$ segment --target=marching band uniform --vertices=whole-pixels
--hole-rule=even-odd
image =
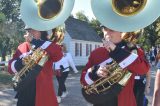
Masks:
[[[134,79],[135,74],[143,75],[144,74],[149,70],[149,66],[148,64],[141,55],[138,55],[132,52],[130,52],[126,42],[122,41],[120,43],[116,44],[116,47],[114,51],[109,52],[103,47],[97,48],[96,50],[92,51],[90,55],[89,60],[82,72],[81,77],[81,83],[83,86],[92,84],[96,78],[94,77],[98,77],[96,73],[94,73],[89,70],[88,69],[94,66],[103,64],[107,64],[112,62],[112,59],[116,61],[120,66],[122,69],[126,68],[131,72],[133,73],[131,77],[124,88],[122,89],[117,98],[118,100],[118,104],[114,105],[116,106],[136,106],[136,102],[133,91]],[[113,106],[113,105],[108,105],[111,103],[107,102],[104,104],[105,103],[101,103],[104,105],[99,104],[99,106]],[[116,102],[116,100],[112,100],[114,101],[109,101],[112,102]],[[94,104],[94,106],[98,106],[98,104]]]
[[[40,40],[37,40],[33,39],[31,43],[32,44],[35,46],[35,49],[39,47],[46,51],[49,56],[48,60],[44,63],[43,67],[42,67],[39,69],[40,71],[38,75],[34,81],[28,86],[22,90],[17,92],[17,93],[16,97],[18,98],[18,102],[17,105],[20,106],[58,106],[57,100],[55,95],[55,91],[53,89],[53,84],[52,77],[53,73],[52,68],[52,63],[57,61],[61,59],[63,55],[60,46],[52,42]],[[33,52],[30,49],[29,43],[27,42],[23,42],[18,48],[13,58],[9,63],[8,70],[11,74],[13,74],[19,71],[23,67],[22,62],[18,61],[23,59],[22,58]],[[28,103],[28,102],[32,102],[33,103]],[[34,71],[36,70],[32,70],[30,71]]]
[[[136,74],[135,77],[134,90],[135,98],[136,96],[137,106],[148,106],[146,105],[145,105],[144,101],[145,95],[145,87],[150,87],[150,82],[149,75],[147,75],[151,73],[147,73],[144,75],[142,75]],[[145,59],[146,59],[145,56],[145,54],[143,50],[139,47],[136,46],[132,49],[137,50],[137,54]]]

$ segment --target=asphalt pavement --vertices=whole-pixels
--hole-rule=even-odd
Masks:
[[[92,106],[92,105],[86,102],[81,94],[81,87],[79,79],[80,79],[80,73],[76,74],[71,73],[68,77],[66,82],[66,86],[69,93],[66,98],[62,99],[62,102],[58,105],[61,106]],[[0,106],[16,106],[16,99],[14,99],[15,93],[13,90],[14,89],[9,88],[11,89],[4,89],[0,91]],[[154,82],[156,70],[155,68],[151,68],[151,90],[150,94],[147,95],[147,97],[149,100],[149,105],[147,106],[151,106],[153,92],[154,86]],[[56,80],[54,80],[54,82],[56,93],[57,91],[57,85],[58,85]]]

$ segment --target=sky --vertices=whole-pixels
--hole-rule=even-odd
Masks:
[[[84,14],[90,19],[95,18],[92,11],[91,6],[91,2],[90,4],[91,0],[75,0],[74,9],[73,7],[72,14],[75,15],[75,13],[76,13],[80,11],[84,11]]]

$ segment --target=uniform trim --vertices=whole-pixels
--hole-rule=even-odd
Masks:
[[[140,78],[140,76],[135,76],[135,78],[133,78],[139,80]]]
[[[128,57],[121,62],[119,63],[120,67],[125,68],[126,67],[135,61],[138,57],[138,55],[133,53],[131,53]]]
[[[111,58],[109,58],[98,65],[103,66],[104,66],[108,63],[110,63],[114,60]]]
[[[29,50],[31,51],[24,53],[19,56],[19,58],[22,58],[27,56],[33,51]]]
[[[130,55],[131,53],[128,51],[124,49],[117,47],[116,47],[114,51],[112,51],[109,53],[110,57],[114,59],[115,61],[119,63],[120,62],[124,60],[122,59],[124,59]]]
[[[90,77],[89,76],[89,72],[88,70],[85,76],[85,80],[88,85],[90,85],[94,83]]]
[[[17,60],[14,60],[11,64],[11,69],[13,73],[16,73],[17,71],[15,68],[15,64]]]
[[[45,49],[53,42],[47,41],[46,40],[40,48]]]

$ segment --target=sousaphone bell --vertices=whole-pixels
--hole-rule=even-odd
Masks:
[[[96,18],[105,26],[111,29],[122,32],[130,32],[138,30],[143,28],[149,25],[155,21],[160,15],[160,10],[159,8],[160,0],[99,0],[91,0],[91,4],[92,10]]]
[[[21,17],[25,24],[30,27],[36,30],[43,31],[50,30],[57,27],[58,26],[63,24],[65,20],[69,17],[73,8],[75,0],[22,0],[20,8],[20,11]]]

